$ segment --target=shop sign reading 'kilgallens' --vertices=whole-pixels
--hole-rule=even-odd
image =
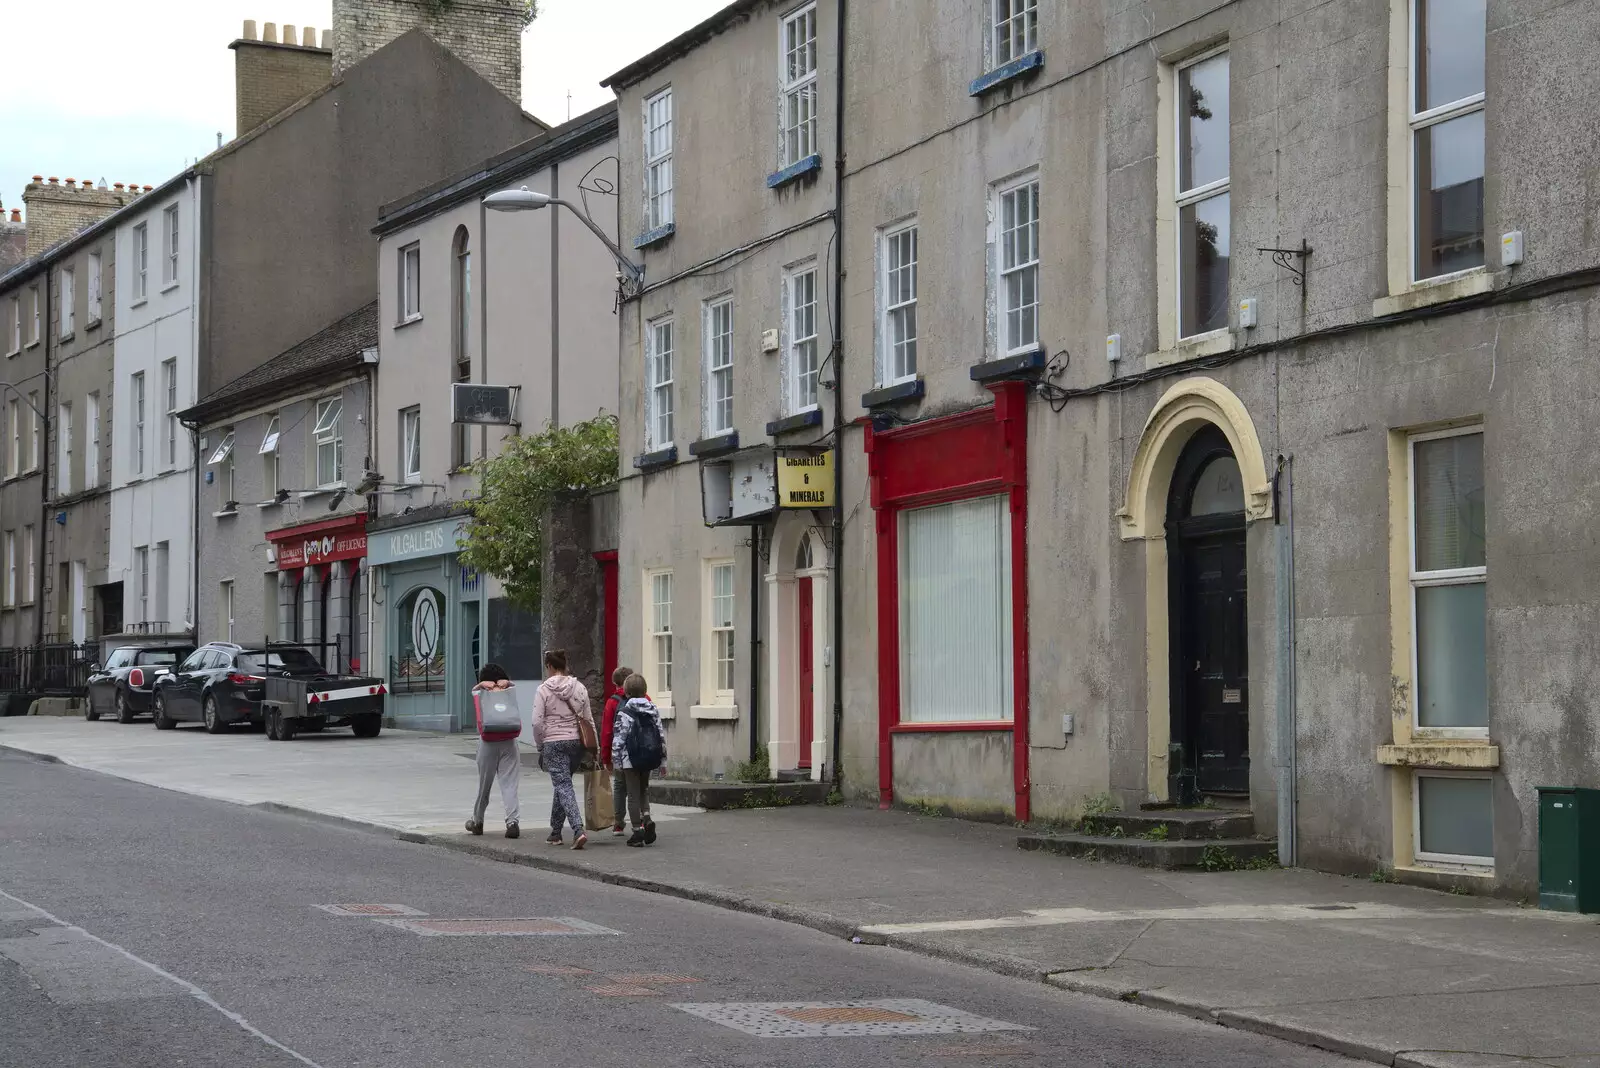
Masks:
[[[779,506],[783,508],[827,508],[833,506],[833,450],[807,454],[792,454],[780,456],[778,460],[778,488]]]

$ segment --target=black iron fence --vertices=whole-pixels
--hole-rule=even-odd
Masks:
[[[51,696],[81,696],[85,693],[88,678],[98,657],[96,645],[65,642],[52,642],[26,647],[0,647],[0,693],[33,693]]]
[[[446,689],[445,656],[440,653],[430,658],[410,656],[389,659],[389,688],[391,693],[405,694],[410,693],[441,693]]]

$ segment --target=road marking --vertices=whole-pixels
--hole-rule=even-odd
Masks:
[[[562,937],[604,935],[620,935],[621,932],[571,917],[533,917],[529,918],[397,919],[378,918],[373,922],[395,927],[423,936],[531,936]]]
[[[1167,920],[1284,921],[1325,921],[1400,919],[1453,916],[1469,913],[1480,915],[1497,910],[1471,909],[1420,909],[1372,903],[1339,903],[1294,905],[1250,904],[1198,906],[1179,908],[1106,910],[1071,908],[1026,910],[1018,916],[871,925],[860,928],[862,934],[890,935],[1048,926],[1067,924]]]
[[[425,912],[408,906],[396,904],[317,904],[313,907],[338,916],[354,917],[405,916],[418,917],[427,916]]]
[[[585,989],[599,996],[612,997],[635,997],[660,996],[662,992],[648,987],[628,984],[587,986]]]
[[[675,1003],[671,1007],[731,1029],[761,1038],[800,1038],[898,1036],[1035,1030],[1033,1028],[978,1016],[920,999],[868,999],[826,1002],[735,1003]]]
[[[84,929],[60,919],[46,910],[0,890],[0,897],[25,908],[56,925],[115,952],[128,960],[177,985],[198,1001],[229,1019],[250,1035],[310,1068],[323,1068],[317,1063],[283,1044],[254,1026],[242,1015],[224,1007],[203,989],[166,971],[158,966],[141,958],[124,948],[99,937]]]
[[[616,974],[607,976],[613,981],[622,984],[647,985],[664,985],[701,983],[701,979],[681,974],[663,973],[659,974],[651,973],[641,974]]]
[[[524,965],[523,969],[531,973],[555,976],[566,976],[589,975],[595,974],[592,970],[576,967],[553,965]]]

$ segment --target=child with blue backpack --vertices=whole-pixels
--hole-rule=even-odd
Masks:
[[[657,836],[655,824],[650,815],[648,792],[649,777],[666,762],[665,740],[659,712],[647,696],[647,683],[643,676],[633,673],[623,684],[624,701],[617,710],[613,732],[611,759],[613,767],[622,771],[626,790],[628,815],[634,829],[626,844],[633,848],[655,843]]]

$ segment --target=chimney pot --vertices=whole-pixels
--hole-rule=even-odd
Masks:
[[[332,50],[331,31],[328,29],[322,29],[320,38],[321,48],[324,50]]]
[[[295,24],[283,24],[281,37],[282,43],[288,46],[295,46],[297,38]]]
[[[317,33],[314,27],[303,27],[302,36],[302,47],[307,48],[315,48]]]
[[[59,179],[55,176],[51,176],[48,180],[50,184],[55,185],[59,185]]]
[[[153,186],[147,184],[142,187],[143,192],[150,192],[153,188]]]
[[[243,24],[242,40],[257,40],[257,25],[255,20],[251,19],[246,19]]]
[[[72,177],[65,178],[66,185],[70,188],[76,188],[76,179]]]
[[[32,176],[32,180],[35,184],[43,181],[43,176],[36,174]]]
[[[115,191],[122,191],[124,188],[124,183],[120,182],[113,183]]]
[[[22,220],[20,209],[13,208],[11,211],[11,217],[10,221],[14,223],[20,223]]]
[[[277,23],[271,22],[267,22],[263,24],[262,35],[262,41],[268,43],[278,43]]]

